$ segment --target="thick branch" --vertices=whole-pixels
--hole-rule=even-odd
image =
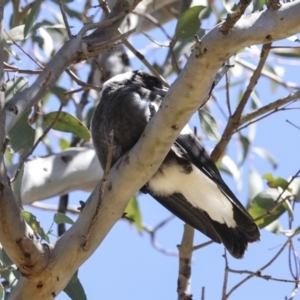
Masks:
[[[103,172],[97,159],[93,148],[70,148],[57,154],[44,157],[38,157],[26,162],[24,167],[24,171],[21,188],[21,196],[23,204],[30,204],[36,201],[43,200],[51,197],[58,196],[77,190],[92,191],[99,181],[103,174]],[[10,177],[14,176],[17,166],[17,164],[8,168],[8,172]]]
[[[31,228],[25,223],[13,194],[6,172],[4,164],[3,154],[5,150],[4,144],[5,136],[5,108],[4,110],[5,97],[4,93],[5,89],[3,66],[3,13],[4,1],[0,1],[0,208],[0,239],[3,246],[11,258],[17,265],[24,276],[30,275],[32,271],[39,273],[44,269],[48,261],[48,248],[43,247],[39,242]]]

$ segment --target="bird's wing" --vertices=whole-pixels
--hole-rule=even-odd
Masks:
[[[148,191],[155,199],[181,219],[206,235],[216,242],[222,242],[231,254],[237,258],[242,258],[248,243],[258,240],[259,236],[259,232],[253,220],[224,182],[221,177],[218,170],[199,142],[196,137],[190,134],[182,134],[176,141],[161,167],[158,171],[149,181],[147,185]]]
[[[189,160],[209,178],[214,182],[226,197],[233,205],[234,219],[238,226],[246,235],[249,242],[253,242],[258,240],[260,235],[257,227],[253,219],[246,210],[230,189],[223,180],[216,166],[211,159],[201,144],[197,137],[192,134],[181,134],[177,139],[175,143],[176,146],[180,147],[181,150],[184,151]]]

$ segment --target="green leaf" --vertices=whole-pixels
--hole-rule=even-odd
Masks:
[[[6,102],[10,100],[14,95],[22,91],[28,87],[28,79],[27,79],[23,77],[17,77],[17,75],[14,79],[6,82],[6,89],[5,94]]]
[[[142,227],[141,214],[138,203],[136,197],[133,197],[129,202],[125,210],[126,217],[133,220],[139,232],[143,231],[142,230]]]
[[[256,147],[254,147],[252,148],[253,152],[254,152],[262,158],[267,160],[272,166],[275,170],[277,167],[277,163],[274,157],[266,150],[262,148]]]
[[[267,180],[267,185],[272,188],[276,188],[281,187],[279,188],[286,189],[287,187],[287,190],[291,192],[291,188],[288,188],[288,181],[281,177],[275,178],[272,174],[268,173],[264,175],[263,176],[262,178]]]
[[[6,42],[6,40],[3,40],[3,47],[4,45],[3,49],[11,56],[16,59],[16,60],[21,61],[21,60],[17,53],[13,50],[9,44],[9,43]]]
[[[215,119],[206,111],[201,109],[201,110],[197,111],[199,112],[200,122],[201,127],[204,133],[210,140],[219,142],[218,141],[220,140],[221,136],[219,132],[219,128],[217,123]]]
[[[44,230],[40,225],[40,224],[37,220],[36,216],[29,212],[24,210],[22,210],[22,214],[26,222],[32,229],[32,230],[44,240],[50,243],[49,237],[48,236],[44,231]]]
[[[258,194],[253,200],[253,204],[248,210],[251,216],[255,219],[268,213],[270,209],[272,209],[274,204],[278,197],[279,197],[280,193],[278,190],[273,189],[269,189]],[[286,210],[284,206],[285,205],[282,205],[276,209],[271,215],[257,221],[256,220],[256,224],[260,227],[258,228],[263,228],[279,218]]]
[[[10,266],[14,264],[13,262],[6,252],[4,248],[2,248],[2,261],[6,267]]]
[[[60,138],[59,143],[61,150],[64,150],[70,147],[70,142],[63,138]]]
[[[249,151],[250,142],[248,138],[241,134],[239,134],[239,138],[241,143],[243,147],[243,154],[241,159],[238,165],[241,166],[244,162],[246,158]]]
[[[27,18],[26,19],[24,30],[24,36],[26,39],[27,35],[33,26],[33,24],[40,10],[41,2],[42,4],[43,0],[35,0],[32,8]]]
[[[253,2],[253,8],[252,12],[259,11],[261,11],[262,10],[264,5],[265,5],[267,1],[265,0],[256,0],[254,1]]]
[[[16,180],[14,180],[12,186],[13,190],[16,200],[20,207],[22,204],[21,190],[22,188],[22,181],[24,173],[24,164],[23,164],[20,171],[19,172]]]
[[[195,35],[201,24],[201,22],[199,18],[199,15],[202,10],[206,8],[205,6],[195,6],[186,10],[181,16],[178,21],[175,32],[177,38],[187,38],[192,36]]]
[[[53,126],[52,128],[60,131],[72,133],[77,136],[85,140],[89,140],[90,138],[90,133],[86,126],[81,122],[77,118],[66,112],[61,112],[56,122]],[[53,121],[56,117],[58,112],[52,112],[43,116],[43,118],[47,125],[49,126]]]
[[[70,281],[64,290],[65,293],[73,300],[86,300],[87,298],[84,290],[82,285],[79,280],[77,276],[78,275],[78,271],[76,271],[76,272],[72,277]]]
[[[65,223],[73,225],[74,223],[74,221],[70,218],[64,214],[59,212],[54,214],[54,221],[56,224],[60,224]]]
[[[10,142],[11,147],[15,153],[20,152],[22,152],[22,156],[25,157],[31,149],[34,143],[35,135],[35,131],[28,123],[28,116],[31,112],[29,111],[23,115],[13,127],[9,132],[9,136]]]

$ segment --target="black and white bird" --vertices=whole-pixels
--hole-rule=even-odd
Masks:
[[[249,242],[259,241],[260,234],[258,228],[252,218],[223,180],[217,168],[197,138],[187,125],[183,129],[170,150],[159,169],[141,191],[147,192],[167,209],[185,222],[206,235],[217,243],[222,243],[234,258],[242,258]],[[162,85],[159,79],[143,71],[135,71],[118,75],[105,82],[100,97],[100,101],[96,109],[92,120],[91,127],[93,142],[102,167],[105,168],[108,155],[109,135],[112,129],[114,131],[113,152],[112,164],[133,147],[139,139],[151,117],[159,108],[167,91]]]

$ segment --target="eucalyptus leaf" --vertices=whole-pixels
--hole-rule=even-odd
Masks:
[[[142,227],[141,214],[138,203],[136,197],[133,197],[129,202],[125,210],[125,214],[128,218],[133,220],[139,232],[143,231],[142,230]]]
[[[86,126],[79,120],[77,118],[66,112],[61,112],[59,116],[54,124],[52,128],[60,131],[72,133],[80,138],[84,139],[85,140],[89,140],[90,138],[90,133]],[[52,123],[57,116],[57,112],[52,112],[43,116],[43,118],[45,122],[48,126]]]
[[[248,138],[241,134],[239,134],[239,139],[241,143],[243,148],[243,152],[242,157],[238,165],[241,166],[244,162],[246,158],[249,151],[250,142]]]
[[[35,131],[28,123],[28,116],[31,112],[29,111],[23,115],[13,127],[9,132],[9,136],[10,142],[11,147],[15,153],[20,152],[21,152],[23,157],[25,157],[32,148],[32,147],[34,143],[35,135]]]
[[[32,229],[32,230],[44,240],[50,243],[49,237],[48,236],[45,232],[43,228],[41,226],[39,221],[38,223],[36,216],[29,212],[24,210],[21,211],[23,212],[21,212],[26,222]]]
[[[29,32],[33,26],[33,24],[35,21],[38,14],[40,10],[41,5],[43,1],[44,0],[35,0],[30,12],[26,19],[24,30],[24,37],[26,38]]]
[[[213,116],[211,115],[206,111],[201,109],[201,110],[197,111],[199,112],[200,121],[200,125],[204,133],[210,140],[219,142],[218,141],[220,140],[221,136],[219,132],[219,128],[217,123]]]
[[[87,298],[83,287],[81,283],[78,278],[78,271],[76,271],[76,272],[72,277],[67,286],[65,287],[64,292],[73,300],[86,300]]]
[[[260,193],[254,198],[252,202],[252,206],[248,208],[248,211],[253,218],[255,219],[262,216],[267,214],[273,207],[276,201],[280,194],[279,190],[274,189],[270,189]],[[256,221],[256,224],[260,227],[258,228],[263,228],[270,224],[279,218],[286,210],[285,206],[284,205],[280,205],[272,214]]]
[[[288,188],[288,181],[281,177],[279,177],[275,178],[272,174],[268,173],[264,175],[263,176],[262,178],[267,180],[267,185],[272,188],[277,188],[279,187],[283,189],[287,189],[288,191],[292,191],[290,190],[292,189]]]
[[[202,10],[206,8],[205,6],[195,6],[186,10],[180,17],[176,26],[175,34],[177,38],[187,38],[195,35],[201,24],[201,22],[199,18],[199,15]]]
[[[254,147],[253,146],[252,151],[258,155],[262,158],[267,160],[272,166],[275,170],[277,167],[277,163],[275,159],[272,155],[271,153],[264,149],[259,147]]]
[[[14,79],[6,82],[6,89],[5,94],[6,102],[10,100],[14,95],[22,91],[28,87],[28,79],[21,77],[16,76]]]
[[[54,214],[54,222],[57,224],[61,224],[65,223],[73,225],[74,223],[74,221],[70,218],[64,214],[59,212]]]

